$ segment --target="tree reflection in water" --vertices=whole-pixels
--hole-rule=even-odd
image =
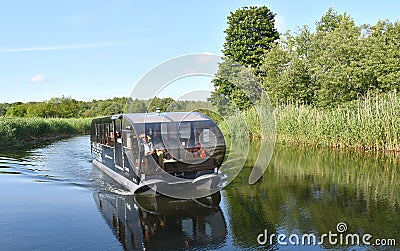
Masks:
[[[226,198],[227,213],[225,215],[229,219],[234,245],[242,249],[258,247],[257,236],[267,228],[268,235],[282,233],[288,235],[314,233],[317,237],[330,231],[336,233],[336,227],[339,222],[345,222],[349,228],[346,233],[370,234],[375,238],[395,238],[399,246],[400,234],[397,228],[400,224],[400,161],[398,155],[335,150],[327,149],[316,149],[278,145],[275,149],[271,162],[261,180],[253,185],[249,185],[248,178],[256,162],[259,145],[255,142],[251,145],[246,164],[239,176],[224,190],[224,199]],[[326,244],[315,249],[341,249],[345,246],[331,246]],[[347,246],[351,249],[360,249],[360,246]],[[272,246],[279,248],[275,241]],[[263,248],[274,248],[268,245]]]

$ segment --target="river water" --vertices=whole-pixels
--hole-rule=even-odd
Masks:
[[[400,250],[400,162],[398,156],[340,151],[277,146],[270,164],[263,177],[255,185],[248,185],[248,179],[256,156],[250,155],[245,167],[236,179],[219,194],[198,201],[181,201],[160,197],[134,197],[91,165],[89,136],[80,136],[33,149],[17,152],[0,152],[0,250],[7,250],[177,250],[181,249],[200,250]],[[250,153],[258,151],[259,145],[255,143],[251,146]],[[395,240],[397,245],[391,246]]]

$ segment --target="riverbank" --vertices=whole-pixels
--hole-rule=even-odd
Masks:
[[[306,105],[290,104],[276,107],[276,114],[278,141],[284,143],[313,145],[340,148],[350,148],[364,150],[393,151],[400,151],[400,100],[396,93],[390,93],[388,94],[371,96],[351,102],[335,108],[327,110],[322,110]]]
[[[309,105],[294,103],[290,103],[278,105],[274,109],[276,121],[276,139],[278,143],[284,144],[338,148],[348,148],[358,150],[391,151],[400,151],[400,98],[395,92],[386,94],[373,95],[347,103],[337,107],[328,109],[322,109]],[[250,139],[256,139],[267,138],[262,133],[260,126],[262,122],[268,120],[262,117],[259,119],[254,110],[250,110],[239,116],[229,118],[230,124],[233,125],[233,131],[243,134],[243,117],[248,127]],[[226,124],[221,127],[226,128]]]
[[[0,149],[9,148],[22,148],[44,143],[51,141],[69,137],[73,135],[84,134],[89,133],[91,118],[71,118],[67,119],[55,118],[28,118],[6,117],[0,117]]]
[[[278,143],[284,144],[320,147],[343,148],[359,150],[392,151],[400,152],[400,96],[393,92],[388,94],[370,95],[334,108],[326,109],[317,108],[313,106],[295,103],[290,103],[278,105],[274,108],[276,125],[276,139]],[[0,149],[6,147],[21,147],[43,143],[49,141],[68,137],[72,135],[89,133],[91,118],[59,119],[0,117]],[[225,122],[221,120],[219,124],[225,135],[229,136],[233,132],[238,136],[248,135],[250,139],[257,140],[264,138],[272,138],[274,131],[271,126],[271,113],[264,112],[260,118],[253,108],[242,114],[225,118]],[[271,135],[263,135],[262,125],[265,131],[271,132]],[[227,125],[228,120],[231,131]],[[248,128],[244,125],[245,121]]]

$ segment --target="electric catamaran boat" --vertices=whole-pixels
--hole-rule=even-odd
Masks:
[[[148,193],[152,194],[159,193],[172,197],[186,199],[203,197],[219,191],[218,185],[220,181],[218,170],[224,158],[226,150],[225,139],[220,129],[212,119],[198,112],[170,112],[162,113],[158,111],[153,113],[121,114],[93,119],[91,127],[91,151],[94,165],[134,194]]]

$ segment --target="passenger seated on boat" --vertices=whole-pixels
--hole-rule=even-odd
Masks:
[[[193,149],[193,157],[197,158],[198,157],[204,158],[208,155],[203,146],[199,143],[197,143]]]
[[[165,150],[165,147],[163,143],[160,139],[155,139],[153,140],[154,146],[154,148],[157,150]]]
[[[200,157],[200,153],[201,145],[200,143],[196,143],[195,147],[193,149],[193,157],[198,158],[196,157]]]
[[[155,151],[156,151],[158,156],[162,155],[165,151],[165,147],[163,143],[161,142],[159,142],[155,144],[154,147]]]
[[[118,131],[117,130],[115,134],[116,140],[118,143],[122,143],[121,135],[122,134]]]
[[[146,134],[142,133],[139,136],[139,137],[141,141],[141,146],[140,153],[141,151],[141,156],[143,156],[143,164],[142,162],[143,169],[145,173],[150,173],[154,172],[157,167],[159,161],[158,160],[158,156],[155,150],[154,149],[152,142],[149,141],[149,137]],[[150,164],[154,163],[155,161],[156,166]]]
[[[200,151],[200,157],[203,158],[207,157],[207,153],[203,146],[201,146]]]
[[[158,155],[158,163],[161,168],[163,168],[164,165],[163,164],[164,156],[166,151],[165,148],[164,144],[162,142],[158,142],[158,143],[154,145],[154,146],[156,153],[157,157]]]

